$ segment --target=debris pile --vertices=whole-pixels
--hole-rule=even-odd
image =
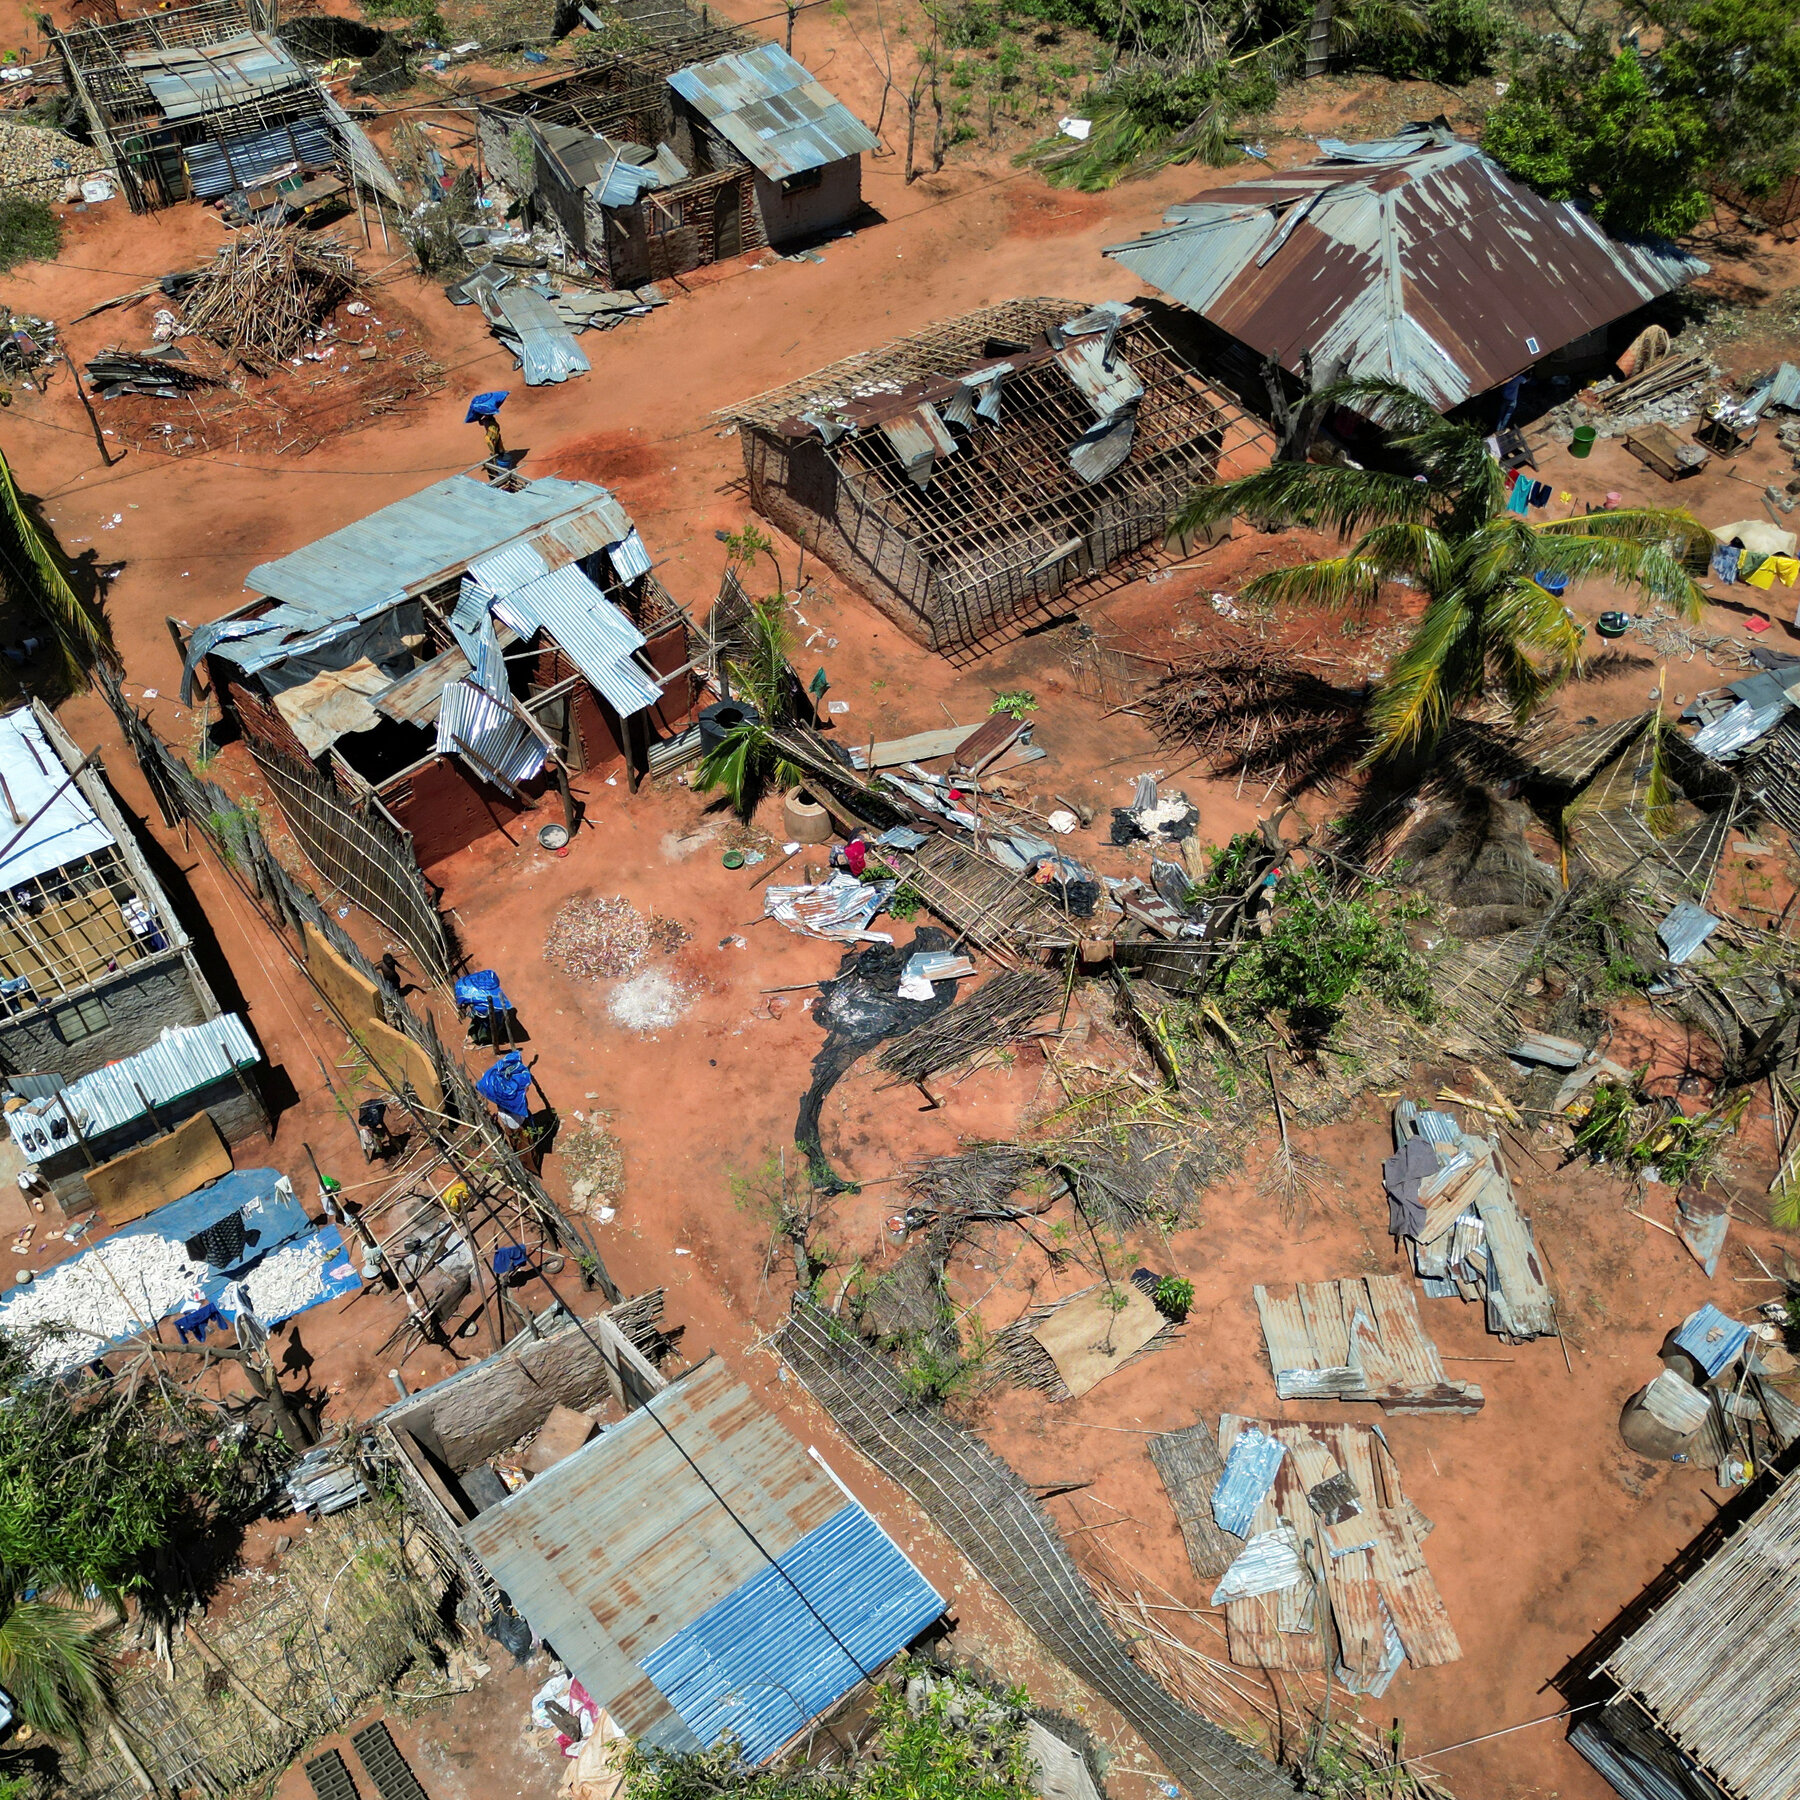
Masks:
[[[182,306],[188,328],[222,346],[259,374],[290,357],[301,343],[314,335],[336,307],[358,289],[359,279],[351,252],[336,240],[309,237],[290,225],[241,230],[220,247],[215,262],[202,271]]]
[[[653,953],[671,954],[689,941],[689,934],[678,922],[653,914],[646,917],[622,896],[576,899],[566,902],[554,916],[542,955],[582,980],[621,979],[633,976]]]

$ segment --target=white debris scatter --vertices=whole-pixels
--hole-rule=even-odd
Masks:
[[[311,1234],[268,1255],[245,1280],[256,1315],[264,1321],[282,1319],[305,1307],[320,1292],[324,1263],[335,1251],[316,1234]]]
[[[658,966],[650,968],[614,989],[607,1002],[608,1012],[613,1021],[622,1027],[647,1033],[671,1026],[680,1020],[688,1008],[690,996],[667,968]]]
[[[42,1373],[57,1373],[90,1359],[105,1342],[134,1331],[198,1298],[198,1283],[211,1271],[191,1261],[178,1242],[147,1234],[116,1239],[75,1260],[48,1271],[0,1309],[0,1328],[13,1335],[26,1335],[43,1325],[65,1325],[71,1335],[40,1345],[35,1361]]]

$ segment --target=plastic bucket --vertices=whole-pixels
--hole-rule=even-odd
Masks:
[[[1572,457],[1583,459],[1589,457],[1597,436],[1597,430],[1594,426],[1582,425],[1574,429],[1570,449]]]

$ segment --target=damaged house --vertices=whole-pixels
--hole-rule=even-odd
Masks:
[[[1193,374],[1140,307],[1032,299],[981,310],[836,364],[722,413],[740,432],[753,506],[862,589],[884,613],[929,648],[948,651],[973,645],[1163,538],[1171,514],[1194,488],[1255,466],[1265,434],[1235,406]]]
[[[274,34],[273,10],[247,0],[200,0],[199,4],[172,10],[133,13],[113,23],[83,23],[50,34],[91,127],[93,141],[137,213],[190,199],[213,201],[281,181],[327,175],[401,202],[400,188],[378,152],[337,102]]]
[[[717,37],[713,35],[599,67],[480,108],[480,136],[488,168],[522,204],[531,223],[554,225],[572,253],[616,289],[629,289],[767,245],[777,245],[844,225],[861,209],[861,155],[877,146],[873,135],[783,50],[766,44],[678,68],[665,67],[668,57]]]
[[[502,486],[456,475],[250,573],[246,585],[256,598],[191,635],[184,693],[202,667],[224,709],[260,757],[312,764],[357,805],[375,809],[411,838],[421,864],[447,856],[536,804],[553,782],[567,796],[566,775],[624,759],[634,787],[651,744],[685,722],[692,700],[687,617],[651,574],[651,559],[629,517],[608,489],[549,477]]]
[[[716,1358],[667,1381],[637,1348],[627,1323],[646,1295],[590,1322],[555,1323],[379,1414],[372,1427],[419,1517],[460,1562],[486,1606],[503,1602],[546,1641],[595,1703],[636,1743],[687,1752],[736,1739],[745,1765],[764,1764],[869,1679],[943,1614],[944,1601],[820,1456],[797,1441]]]
[[[232,1167],[226,1147],[270,1126],[253,1074],[262,1057],[242,1018],[222,1011],[196,959],[194,948],[113,799],[95,758],[83,755],[41,701],[0,718],[0,793],[8,818],[0,865],[0,1072],[6,1085],[5,1118],[15,1148],[48,1181],[65,1213],[76,1213],[155,1186],[172,1171],[217,1176]]]
[[[1320,161],[1205,192],[1167,211],[1163,227],[1103,253],[1207,322],[1217,333],[1218,366],[1242,385],[1270,357],[1295,378],[1398,381],[1447,411],[1547,361],[1605,355],[1609,327],[1706,271],[1707,265],[1665,243],[1616,240],[1575,203],[1548,201],[1517,182],[1441,120],[1409,126],[1392,139],[1356,144],[1322,138]]]

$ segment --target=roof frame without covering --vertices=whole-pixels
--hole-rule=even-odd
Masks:
[[[969,647],[1163,534],[1170,514],[1187,493],[1218,478],[1220,467],[1267,439],[1263,428],[1192,372],[1141,308],[1121,308],[1105,361],[1122,365],[1140,388],[1129,455],[1101,479],[1086,480],[1070,459],[1071,446],[1097,429],[1097,406],[1070,374],[1045,336],[1092,310],[1082,303],[1041,298],[1015,301],[952,319],[722,412],[743,434],[753,503],[776,523],[805,530],[828,561],[849,561],[851,579],[872,571],[876,604],[902,599],[898,621],[940,650]],[[927,407],[926,434],[944,433],[940,403],[953,415],[985,365],[1007,362],[996,423],[977,414],[951,453],[937,455],[922,483],[882,420]],[[786,467],[805,448],[825,457],[853,520],[838,506],[841,543],[795,500]]]
[[[284,130],[295,160],[305,162],[328,130],[335,163],[347,177],[398,200],[398,189],[381,158],[341,108],[296,59],[294,79],[260,88],[228,87],[180,119],[167,118],[131,59],[150,53],[199,49],[257,33],[274,43],[275,13],[268,0],[196,0],[195,4],[168,11],[135,13],[111,24],[84,23],[50,34],[90,122],[95,144],[118,179],[134,212],[149,211],[173,199],[156,169],[157,152],[178,154],[202,139],[217,145],[228,174],[240,184],[261,178],[268,164],[233,167],[232,148],[261,135]],[[305,120],[322,123],[304,142],[294,129]]]

